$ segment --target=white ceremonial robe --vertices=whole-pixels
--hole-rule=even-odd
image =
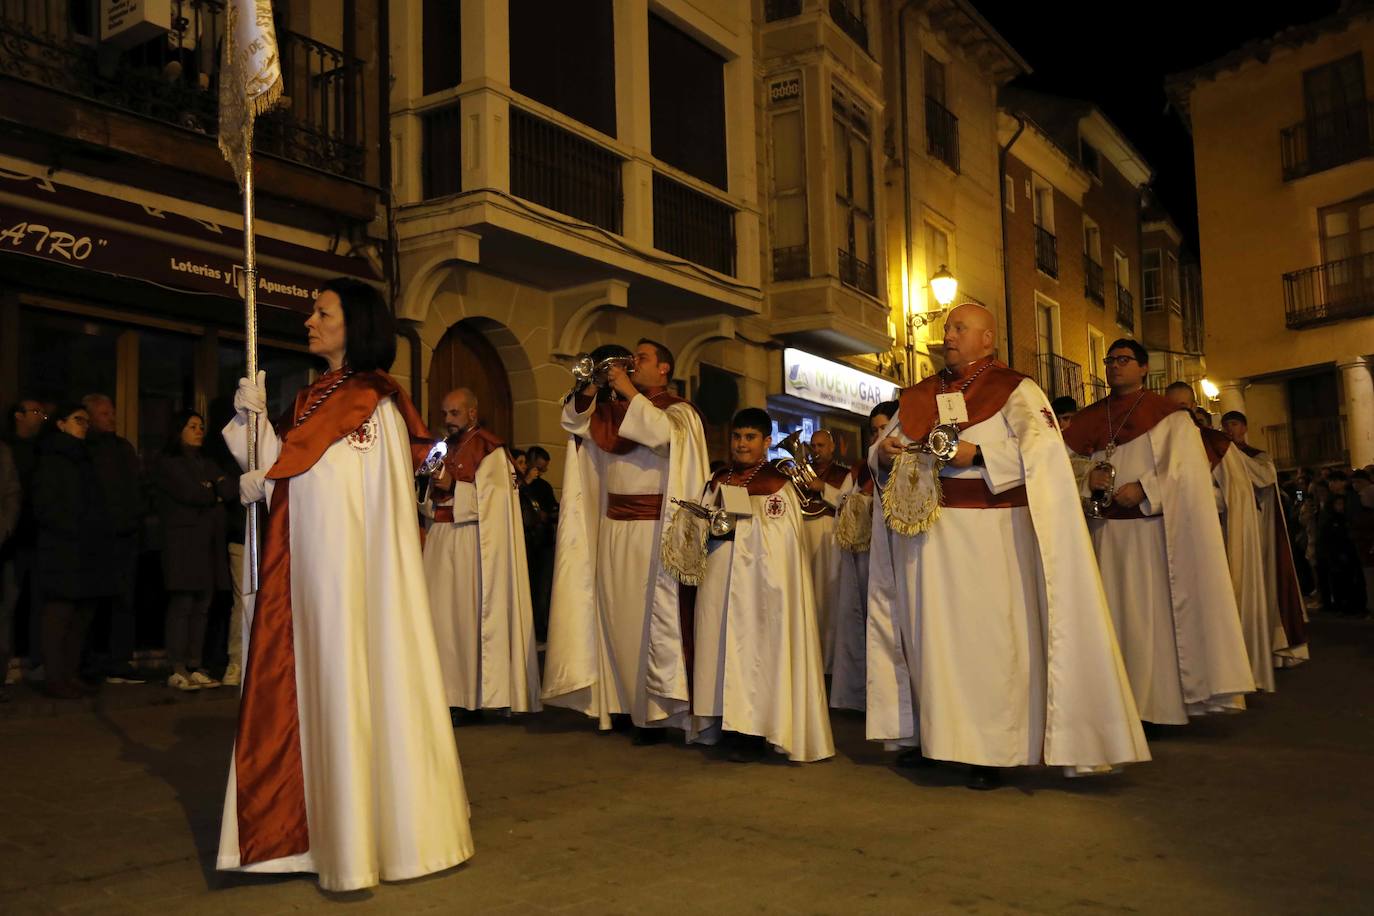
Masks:
[[[289,491],[292,618],[302,765],[310,846],[306,853],[240,867],[235,769],[231,763],[223,812],[217,868],[257,873],[314,872],[325,890],[346,891],[433,873],[461,863],[473,854],[468,804],[443,688],[423,574],[408,429],[390,398],[382,400],[373,414],[378,434],[374,445],[363,451],[342,440],[333,443],[313,467],[291,480]],[[240,465],[246,465],[246,424],[237,416],[223,432]],[[271,424],[259,422],[261,466],[270,468],[280,448]],[[247,672],[252,677],[251,645]]]
[[[452,497],[444,502],[452,507],[454,521],[432,523],[425,542],[423,557],[447,706],[470,710],[507,709],[515,713],[540,710],[538,665],[519,495],[512,478],[513,469],[505,449],[490,452],[479,465],[474,482],[455,481]]]
[[[1254,687],[1221,532],[1207,459],[1199,433],[1187,411],[1177,411],[1114,451],[1117,487],[1138,480],[1147,495],[1140,507],[1145,519],[1088,520],[1121,651],[1142,720],[1160,724],[1185,724],[1189,716],[1244,708],[1244,695]],[[1091,455],[1093,462],[1106,459],[1104,450]]]
[[[1252,483],[1256,490],[1263,569],[1262,573],[1266,607],[1272,611],[1272,645],[1275,667],[1294,667],[1310,660],[1309,643],[1292,646],[1281,621],[1278,566],[1280,549],[1291,551],[1291,545],[1278,543],[1278,526],[1287,527],[1277,490],[1278,480],[1277,469],[1270,455],[1264,451],[1252,457],[1241,452]],[[1303,618],[1307,619],[1306,602],[1299,602]]]
[[[840,573],[841,553],[834,540],[835,517],[829,513],[802,519],[802,535],[816,602],[816,615],[826,672],[831,671],[834,643],[834,622],[835,608],[839,600],[838,586]],[[840,490],[827,483],[820,495],[831,506],[837,506]]]
[[[1223,506],[1222,525],[1230,577],[1235,595],[1252,675],[1258,689],[1268,692],[1275,691],[1272,642],[1274,625],[1278,623],[1277,606],[1268,600],[1265,587],[1260,515],[1245,456],[1237,447],[1228,447],[1222,459],[1212,471]]]
[[[696,598],[692,712],[697,716],[693,740],[713,744],[721,730],[762,737],[794,762],[810,762],[834,756],[834,745],[827,710],[823,668],[812,583],[806,573],[800,504],[790,484],[771,495],[748,497],[754,515],[738,519],[733,540],[709,540],[707,564]],[[712,505],[717,498],[713,487],[701,501]]]
[[[869,568],[869,551],[851,552],[837,546],[836,550],[839,556],[839,570],[832,626],[833,648],[831,659],[831,681],[829,698],[831,707],[863,711],[866,705],[867,599]],[[841,490],[838,502],[841,506],[850,499],[870,501],[876,499],[863,493],[850,476]]]
[[[689,693],[677,580],[661,565],[660,548],[665,520],[671,517],[673,498],[696,499],[709,476],[703,429],[696,411],[684,401],[660,410],[641,394],[632,400],[618,432],[642,446],[622,456],[605,452],[591,439],[590,423],[594,406],[579,414],[572,399],[565,405],[561,422],[571,436],[566,455],[543,687],[545,704],[579,710],[609,730],[611,714],[629,714],[636,726],[690,727]],[[661,518],[650,522],[606,519],[606,494],[663,494]]]
[[[912,538],[890,531],[879,500],[875,499],[869,568],[867,737],[893,746],[919,746],[928,758],[999,767],[1048,764],[1079,774],[1150,759],[1094,563],[1067,453],[1043,392],[1028,378],[1017,386],[998,413],[961,431],[961,439],[981,447],[986,466],[942,470],[941,477],[981,478],[995,495],[1025,484],[1028,506],[1002,509],[944,507],[931,529]],[[876,449],[870,449],[870,465],[880,490],[888,474],[878,463]],[[896,417],[885,430],[909,443]]]

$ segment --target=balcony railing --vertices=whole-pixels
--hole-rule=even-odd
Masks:
[[[771,22],[800,15],[803,0],[765,0],[764,6],[765,22]]]
[[[1294,420],[1289,424],[1263,426],[1263,434],[1276,464],[1282,468],[1319,466],[1334,463],[1345,464],[1349,461],[1346,443],[1344,417],[1330,416]]]
[[[1374,252],[1329,262],[1284,275],[1286,326],[1292,329],[1314,326],[1331,322],[1374,315]]]
[[[1081,404],[1082,407],[1087,404],[1094,403],[1106,397],[1110,392],[1109,386],[1104,379],[1094,375],[1089,380],[1084,389],[1084,400]]]
[[[846,0],[830,0],[830,16],[837,26],[867,52],[868,46],[868,38],[866,25],[863,19],[853,13],[850,9]]]
[[[1083,372],[1081,365],[1054,353],[1037,354],[1038,381],[1042,389],[1050,399],[1065,396],[1071,397],[1081,406],[1084,402]]]
[[[1035,225],[1035,252],[1037,268],[1049,276],[1058,278],[1058,271],[1057,241],[1056,236],[1041,226]]]
[[[421,163],[422,187],[423,198],[427,200],[461,192],[461,119],[460,104],[454,103],[440,108],[427,110],[420,115],[422,140]]]
[[[1365,100],[1355,105],[1306,120],[1281,131],[1282,176],[1286,182],[1374,155],[1374,138],[1371,134],[1371,104]]]
[[[1093,260],[1091,256],[1085,253],[1085,294],[1087,298],[1096,302],[1100,305],[1105,305],[1105,285],[1103,268],[1101,264]]]
[[[855,257],[848,251],[844,249],[838,249],[839,276],[842,282],[858,289],[870,295],[876,296],[876,279],[873,266]]]
[[[1201,304],[1193,301],[1185,302],[1183,321],[1183,328],[1184,348],[1187,353],[1195,355],[1203,354],[1205,330]]]
[[[223,0],[171,0],[173,29],[164,35],[106,58],[108,52],[71,20],[68,4],[5,0],[0,3],[0,74],[211,137],[217,135],[219,58],[225,20]],[[358,181],[365,177],[366,129],[363,62],[327,45],[286,29],[277,32],[285,95],[290,99],[290,105],[257,119],[255,150]]]
[[[1133,332],[1135,327],[1134,319],[1135,315],[1132,292],[1118,284],[1116,290],[1117,323],[1128,330]]]
[[[589,140],[521,109],[513,107],[509,110],[511,194],[615,233],[622,232],[623,201],[621,157]]]
[[[926,96],[926,124],[927,154],[943,162],[956,173],[960,171],[959,119],[935,99]]]
[[[724,274],[734,276],[736,248],[734,226],[735,211],[730,206],[656,171],[653,178],[654,247]]]
[[[773,269],[773,281],[782,281],[806,278],[810,276],[809,255],[809,247],[804,245],[772,249]]]

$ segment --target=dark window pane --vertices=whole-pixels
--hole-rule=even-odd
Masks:
[[[510,64],[512,89],[612,137],[616,135],[614,47],[611,0],[509,0]]]
[[[423,93],[428,94],[441,91],[458,85],[461,80],[461,0],[424,0],[422,25],[423,31]]]
[[[658,17],[649,15],[651,147],[655,157],[724,190],[727,186],[724,96],[724,58]]]

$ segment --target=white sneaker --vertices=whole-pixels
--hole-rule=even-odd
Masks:
[[[239,686],[241,682],[241,670],[239,665],[231,663],[226,668],[224,673],[221,679],[221,683],[226,686]]]
[[[193,691],[201,689],[201,685],[193,682],[192,678],[178,673],[174,673],[167,679],[167,685],[182,691]]]
[[[190,678],[190,682],[198,688],[205,689],[217,688],[221,686],[221,682],[212,678],[200,670],[191,673]]]

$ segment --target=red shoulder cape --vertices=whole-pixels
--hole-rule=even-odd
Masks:
[[[900,395],[898,412],[903,434],[914,441],[924,440],[938,421],[937,396],[943,376],[947,393],[958,391],[964,380],[982,367],[983,361],[979,360],[955,374],[945,370],[903,390]],[[1000,411],[1015,388],[1028,377],[993,359],[990,366],[963,392],[968,416],[968,422],[958,424],[960,429],[965,429],[988,419]]]
[[[1064,435],[1065,441],[1074,452],[1087,456],[1105,448],[1110,434],[1108,430],[1108,403],[1111,405],[1111,421],[1117,446],[1123,445],[1148,432],[1156,425],[1174,412],[1185,408],[1175,405],[1159,394],[1144,389],[1140,392],[1120,396],[1111,395],[1078,411]],[[1141,399],[1137,406],[1137,396]]]

